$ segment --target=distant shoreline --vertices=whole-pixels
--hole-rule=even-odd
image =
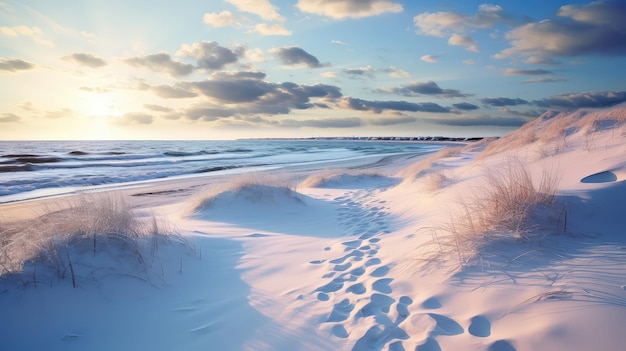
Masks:
[[[295,137],[289,138],[274,137],[260,138],[242,138],[236,140],[284,140],[288,141],[299,140],[320,140],[329,141],[327,140],[336,141],[437,141],[441,141],[445,142],[452,141],[470,142],[479,141],[484,139],[487,137],[456,137],[434,136],[403,137],[394,136],[388,136],[384,137],[305,137],[299,138]]]

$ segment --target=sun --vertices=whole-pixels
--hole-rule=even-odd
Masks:
[[[83,100],[83,104],[82,109],[86,116],[109,116],[109,117],[122,115],[122,113],[119,108],[119,106],[114,96],[112,96],[109,94],[98,94],[96,95],[88,96]]]

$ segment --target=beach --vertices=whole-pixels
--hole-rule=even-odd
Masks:
[[[402,350],[622,350],[626,344],[626,236],[626,205],[626,106],[605,109],[545,114],[504,137],[421,149],[317,159],[313,162],[288,162],[280,167],[260,167],[243,172],[219,171],[215,174],[161,179],[128,179],[135,182],[0,203],[0,269],[0,348],[8,350]],[[105,223],[89,224],[105,217]]]

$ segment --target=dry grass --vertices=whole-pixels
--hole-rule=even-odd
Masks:
[[[51,282],[71,278],[73,287],[77,287],[76,258],[87,254],[95,257],[101,255],[111,255],[122,261],[133,262],[141,271],[148,269],[160,245],[174,240],[184,242],[174,229],[157,221],[154,217],[147,223],[139,220],[133,213],[131,208],[121,198],[111,194],[100,194],[79,197],[78,199],[60,205],[58,209],[51,209],[33,219],[6,224],[0,243],[0,276],[9,280],[13,277],[21,281],[24,285],[36,284],[41,279]]]
[[[535,228],[532,218],[538,208],[549,209],[555,202],[558,179],[558,173],[545,171],[533,182],[533,177],[519,160],[511,160],[501,168],[488,170],[485,176],[483,184],[476,187],[472,197],[460,199],[457,212],[451,215],[450,222],[436,229],[445,238],[437,245],[451,248],[457,253],[461,264],[465,264],[468,260],[480,253],[480,248],[486,243],[498,236],[505,235],[521,241],[529,241]]]
[[[368,170],[335,169],[318,172],[311,175],[305,179],[300,183],[303,187],[322,187],[327,184],[340,181],[344,177],[346,176],[358,179],[375,178],[383,178],[385,176],[379,172]]]

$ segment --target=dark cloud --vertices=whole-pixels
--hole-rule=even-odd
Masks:
[[[317,119],[295,120],[291,119],[282,121],[281,125],[287,127],[291,127],[298,128],[302,127],[325,128],[354,128],[359,127],[363,125],[362,119],[355,117],[348,117],[346,118],[331,118]]]
[[[199,95],[187,89],[176,86],[162,85],[157,86],[152,86],[148,88],[151,91],[158,96],[164,98],[189,98],[198,96]]]
[[[28,62],[24,61],[20,59],[0,59],[0,71],[8,71],[13,72],[25,70],[29,70],[34,68],[34,65]]]
[[[452,89],[443,89],[438,86],[438,84],[433,81],[429,81],[427,82],[414,82],[410,84],[403,86],[399,88],[394,88],[387,90],[378,90],[378,92],[389,92],[407,96],[428,95],[444,97],[448,98],[459,97],[465,97],[470,96],[462,93],[458,90]]]
[[[497,107],[508,106],[522,105],[529,104],[529,102],[520,98],[513,98],[498,97],[494,98],[484,98],[480,100],[484,105],[495,106]]]
[[[278,48],[271,51],[277,54],[281,62],[285,65],[298,65],[303,64],[310,68],[318,68],[323,66],[317,58],[301,48],[297,47],[281,47],[283,48]]]
[[[437,124],[450,126],[463,127],[491,126],[492,127],[519,127],[531,120],[531,119],[520,117],[508,117],[486,116],[477,116],[475,117],[444,119],[429,119],[430,122]]]
[[[21,117],[15,114],[11,113],[4,113],[0,115],[0,123],[4,123],[19,122],[21,121]]]
[[[234,116],[236,114],[236,110],[224,108],[206,107],[192,107],[184,110],[183,115],[191,120],[198,121],[196,120],[207,121],[214,121],[218,120],[222,118]]]
[[[343,101],[344,105],[349,109],[379,113],[386,110],[406,112],[422,112],[441,113],[450,112],[450,108],[439,105],[431,102],[419,103],[415,103],[404,101],[369,101],[356,98],[346,97]]]
[[[362,77],[366,76],[369,77],[373,77],[375,72],[373,68],[370,65],[366,67],[352,68],[348,68],[343,70],[343,73],[350,76]]]
[[[224,68],[226,65],[237,62],[239,57],[245,55],[245,49],[241,47],[232,50],[228,48],[221,46],[216,42],[212,41],[204,41],[191,44],[192,45],[185,44],[177,53],[177,55],[182,56],[195,58],[197,61],[197,65],[199,68],[211,70],[218,70]]]
[[[571,57],[583,55],[622,55],[626,53],[626,3],[622,0],[610,0],[606,1],[596,1],[583,5],[567,5],[561,7],[555,18],[527,24],[517,27],[505,36],[510,42],[511,46],[494,56],[500,58],[514,57],[519,55],[527,57],[531,60],[551,62],[553,57]]]
[[[609,107],[621,103],[626,102],[626,91],[605,91],[603,92],[584,92],[556,95],[546,99],[533,101],[538,106],[548,108],[563,108],[567,109],[588,108],[594,108]]]
[[[368,120],[368,124],[376,126],[384,126],[404,124],[415,122],[417,118],[410,116],[390,116],[392,117],[376,118]]]
[[[453,107],[457,109],[462,110],[469,111],[479,109],[479,106],[470,103],[464,102],[460,103],[452,104]]]
[[[81,65],[86,66],[92,68],[96,68],[105,66],[106,62],[102,59],[92,54],[84,53],[75,53],[70,55],[63,57],[64,60],[73,61]]]
[[[502,107],[498,109],[504,113],[511,115],[522,117],[534,118],[538,117],[547,111],[545,110],[534,110],[520,111],[512,110],[506,107]]]
[[[193,72],[194,66],[192,65],[173,60],[169,54],[165,53],[159,53],[140,57],[129,58],[123,61],[129,64],[136,67],[146,68],[159,73],[164,73],[173,77],[180,77],[185,76]]]

